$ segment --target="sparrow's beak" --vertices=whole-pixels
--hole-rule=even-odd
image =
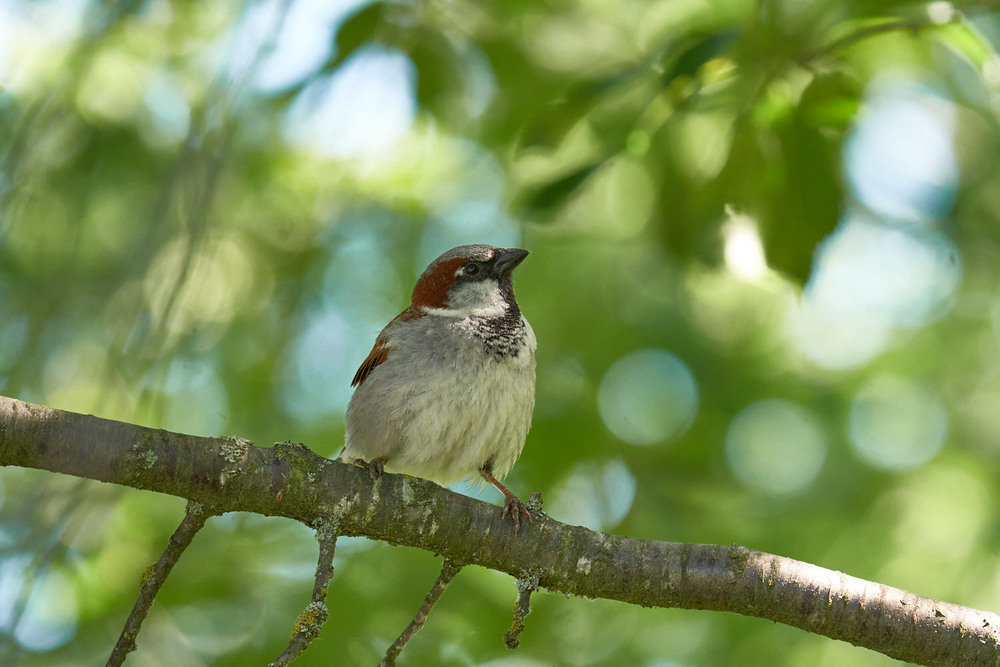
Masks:
[[[509,274],[515,268],[520,264],[529,253],[529,251],[516,248],[507,248],[499,251],[495,259],[494,270],[495,275],[502,277]]]

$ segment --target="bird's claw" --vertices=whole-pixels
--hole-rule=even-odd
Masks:
[[[515,535],[519,532],[520,526],[520,521],[522,516],[527,519],[531,523],[533,523],[533,519],[526,507],[514,494],[505,495],[504,509],[501,520],[510,515],[514,525],[514,531]]]
[[[370,478],[374,481],[380,477],[384,472],[384,462],[379,458],[375,457],[369,461],[359,458],[354,461],[355,465],[368,469]]]

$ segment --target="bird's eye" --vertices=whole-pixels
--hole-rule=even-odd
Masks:
[[[474,276],[478,274],[481,268],[480,264],[475,262],[468,262],[464,267],[464,273],[469,276]]]

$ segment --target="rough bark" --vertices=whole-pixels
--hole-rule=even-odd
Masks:
[[[293,519],[314,527],[335,520],[341,535],[362,535],[394,544],[430,550],[458,564],[475,564],[521,577],[537,575],[540,587],[569,594],[618,600],[639,605],[729,611],[783,623],[919,664],[994,667],[1000,663],[1000,616],[924,597],[798,561],[737,546],[660,542],[610,535],[560,523],[541,512],[515,536],[509,522],[501,523],[501,509],[417,478],[387,474],[372,483],[366,470],[324,459],[298,443],[281,443],[266,449],[239,438],[208,438],[168,432],[52,409],[0,396],[0,463],[46,470],[175,495],[212,506],[219,512],[244,511]]]

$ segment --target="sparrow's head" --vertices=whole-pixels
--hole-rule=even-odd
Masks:
[[[519,312],[513,291],[511,272],[530,252],[515,248],[498,248],[487,245],[476,244],[456,247],[446,252],[433,261],[419,278],[412,294],[412,306],[425,313],[459,316],[474,314],[490,317],[500,317],[511,312]]]

